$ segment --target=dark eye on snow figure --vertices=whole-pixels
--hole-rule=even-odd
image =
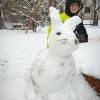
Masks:
[[[60,35],[61,35],[61,32],[58,32],[55,34]]]

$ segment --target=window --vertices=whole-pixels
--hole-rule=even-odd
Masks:
[[[84,13],[85,12],[86,13],[90,13],[90,7],[85,7]]]

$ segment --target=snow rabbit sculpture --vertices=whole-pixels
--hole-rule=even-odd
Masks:
[[[79,44],[79,43],[73,32],[73,31],[78,23],[79,24],[81,21],[81,19],[77,16],[75,16],[69,19],[63,24],[61,21],[58,10],[52,7],[50,7],[50,16],[52,24],[52,30],[50,36],[48,40],[49,48],[35,60],[29,73],[29,78],[27,86],[27,100],[100,100],[94,91],[85,80],[82,75],[76,72],[75,60],[74,59],[72,55],[73,52],[78,48]]]

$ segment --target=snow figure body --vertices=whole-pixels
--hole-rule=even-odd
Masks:
[[[75,60],[72,55],[73,52],[79,47],[79,43],[73,32],[73,31],[78,23],[79,24],[81,21],[81,19],[77,16],[72,17],[63,24],[62,23],[60,19],[58,10],[52,7],[50,9],[50,16],[52,24],[52,31],[48,40],[49,47],[43,54],[39,55],[37,59],[35,60],[29,73],[28,87],[27,94],[27,100],[100,100],[100,99],[96,94],[96,93],[90,86],[83,77],[80,73],[77,73],[75,64]]]

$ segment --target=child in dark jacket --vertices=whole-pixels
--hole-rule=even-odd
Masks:
[[[78,14],[82,8],[82,4],[83,5],[81,1],[82,0],[66,0],[65,11],[65,12],[60,13],[60,17],[62,21],[63,24],[67,19],[68,19],[76,15],[78,15]],[[78,25],[77,25],[74,31],[75,34],[79,41],[79,43],[88,42],[88,35],[86,29],[83,24],[83,22],[82,22]],[[48,39],[50,35],[52,29],[52,25],[50,25],[48,29],[48,33],[47,40],[48,42]],[[47,42],[47,47],[48,47],[48,43]]]
[[[68,15],[70,17],[74,16],[78,14],[82,8],[83,4],[82,4],[81,0],[66,0],[65,11],[66,15]],[[83,24],[83,22],[81,23],[78,25],[77,25],[75,30],[74,31],[74,32],[80,43],[84,42],[88,42],[88,35],[86,29]]]

